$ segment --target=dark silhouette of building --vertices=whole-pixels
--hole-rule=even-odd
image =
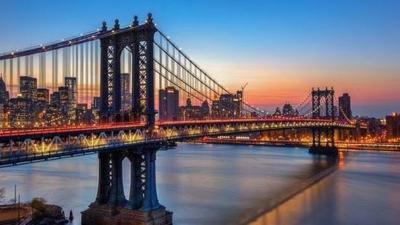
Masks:
[[[159,114],[160,120],[177,120],[179,116],[179,91],[177,90],[173,87],[167,87],[164,89],[160,89],[159,92]]]
[[[129,111],[130,111],[132,103],[131,102],[130,83],[130,74],[128,73],[121,73],[121,101],[122,111],[126,112]]]
[[[94,97],[93,99],[92,106],[91,108],[96,111],[99,111],[100,109],[100,97]]]
[[[21,76],[20,79],[20,93],[23,99],[24,98],[29,99],[33,101],[36,101],[37,99],[37,79],[33,77],[27,76]]]
[[[34,110],[33,106],[34,106],[32,99],[20,97],[16,97],[18,98],[14,98],[10,99],[10,123],[11,127],[24,128],[29,128],[33,126],[34,126]]]
[[[273,115],[276,116],[281,116],[282,114],[282,113],[279,107],[277,107]]]
[[[77,79],[74,77],[65,77],[65,87],[69,88],[68,89],[69,101],[70,107],[75,108],[77,104]]]
[[[37,100],[40,101],[46,102],[49,103],[49,89],[43,88],[38,88],[37,91]]]
[[[339,97],[339,119],[347,119],[345,118],[351,119],[352,117],[351,103],[351,99],[348,93],[344,93],[343,95]]]
[[[0,77],[0,104],[3,104],[4,105],[8,103],[9,99],[9,93],[6,88],[6,85],[2,77]]]
[[[296,111],[294,109],[291,104],[287,103],[282,107],[282,114],[285,116],[292,116],[296,115]]]
[[[50,96],[50,104],[55,106],[56,107],[60,107],[61,103],[60,102],[60,92],[56,91],[57,92],[53,92]]]
[[[202,118],[208,118],[210,115],[210,107],[206,99],[201,105],[201,110]]]
[[[386,124],[387,134],[389,138],[396,138],[400,137],[400,114],[396,113],[394,113],[391,115],[386,116]]]
[[[241,116],[242,98],[242,92],[238,91],[235,95],[231,94],[224,94],[220,95],[219,99],[212,102],[212,106],[211,109],[212,113],[212,117],[217,118],[237,118]]]

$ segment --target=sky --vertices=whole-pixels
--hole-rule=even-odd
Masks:
[[[114,19],[119,18],[121,25],[129,24],[135,14],[143,21],[148,12],[152,12],[158,28],[166,34],[206,71],[231,90],[237,90],[248,81],[245,91],[245,100],[251,104],[270,110],[285,103],[295,104],[302,101],[308,94],[312,87],[335,87],[337,97],[346,91],[352,96],[353,114],[380,117],[395,111],[400,112],[400,1],[396,0],[250,0],[243,1],[219,0],[67,0],[2,0],[0,11],[0,52],[21,48],[61,39],[97,29],[103,20],[111,24]]]

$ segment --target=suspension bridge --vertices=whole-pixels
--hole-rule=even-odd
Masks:
[[[197,139],[209,136],[228,135],[286,129],[311,129],[313,137],[312,153],[335,155],[337,151],[334,140],[334,129],[354,129],[355,125],[348,119],[341,121],[336,118],[335,95],[333,88],[313,89],[304,101],[295,107],[296,114],[289,116],[275,116],[244,102],[243,92],[234,93],[229,91],[188,56],[166,35],[156,26],[150,13],[145,22],[140,24],[136,16],[130,25],[122,28],[117,19],[110,29],[104,21],[98,30],[58,41],[0,54],[0,66],[6,90],[0,91],[0,102],[6,113],[8,123],[0,131],[0,168],[35,162],[92,154],[99,154],[99,180],[97,198],[82,215],[82,224],[172,224],[172,216],[158,201],[156,189],[155,164],[157,150],[176,142]],[[122,161],[126,156],[131,162],[131,185],[129,198],[125,198],[122,182]],[[161,90],[173,89],[173,103],[162,103],[165,97]],[[76,110],[81,108],[84,112],[90,111],[89,119],[81,121]],[[175,112],[173,119],[161,119],[161,113]],[[162,109],[161,104],[167,104],[166,109]],[[186,107],[177,108],[186,102]]]

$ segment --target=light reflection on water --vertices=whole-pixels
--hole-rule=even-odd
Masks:
[[[258,212],[268,208],[270,202],[284,191],[329,166],[326,160],[314,158],[304,149],[241,146],[180,144],[176,149],[157,153],[157,184],[159,199],[161,203],[174,213],[174,224],[188,225],[195,224],[234,224],[252,217]],[[22,200],[26,201],[35,196],[45,197],[49,202],[63,206],[66,211],[73,209],[76,220],[73,224],[80,224],[79,212],[85,209],[95,198],[97,190],[97,176],[98,168],[96,155],[83,157],[59,160],[2,169],[0,175],[1,186],[6,187],[9,199],[13,196],[13,185],[17,184]],[[125,193],[128,193],[129,171],[124,176]],[[310,198],[306,201],[312,205],[320,198]],[[124,160],[124,172],[129,170],[129,162]],[[322,183],[315,187],[325,191],[325,186],[319,187]],[[391,169],[399,171],[397,165]],[[345,163],[345,168],[353,162]],[[313,191],[312,196],[318,195]],[[335,207],[327,204],[328,208]],[[339,200],[334,204],[340,204]]]
[[[400,213],[400,154],[396,153],[350,153],[345,156],[345,160],[339,164],[339,170],[315,185],[290,200],[284,204],[265,214],[252,223],[250,225],[295,225],[299,224],[316,225],[322,224],[327,225],[355,225],[359,224],[368,225],[384,224],[385,225],[395,225],[400,224],[398,213]]]

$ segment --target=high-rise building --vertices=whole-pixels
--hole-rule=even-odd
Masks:
[[[37,99],[37,79],[33,77],[27,76],[21,76],[20,79],[20,91],[22,98],[31,99],[29,100],[36,101]]]
[[[46,102],[49,103],[49,89],[43,88],[38,88],[37,91],[37,100],[40,101]]]
[[[177,120],[177,119],[179,115],[179,91],[173,87],[167,87],[164,89],[160,89],[159,92],[159,114],[160,120]]]
[[[71,105],[69,101],[70,101],[70,95],[69,88],[65,86],[62,86],[58,88],[59,95],[60,99],[60,106],[61,112],[65,115],[66,119],[68,119],[71,112]]]
[[[206,99],[201,105],[201,110],[202,118],[208,118],[210,115],[210,107]]]
[[[15,127],[22,128],[32,127],[34,125],[35,115],[33,108],[33,103],[32,99],[20,97],[10,99],[10,123],[11,127]]]
[[[57,92],[53,92],[50,96],[50,104],[54,106],[54,107],[58,107],[59,108],[61,104],[60,101],[60,92],[56,91]]]
[[[291,104],[287,103],[282,107],[282,114],[285,116],[293,116],[295,115],[295,111],[292,106]]]
[[[343,95],[339,97],[339,110],[338,108],[339,114],[339,119],[347,119],[345,118],[351,119],[352,117],[351,103],[351,99],[348,93],[344,93]]]
[[[100,111],[100,97],[96,97],[98,96],[94,97],[93,96],[93,100],[91,108],[94,110],[99,111]]]
[[[3,105],[8,103],[9,99],[9,93],[6,89],[6,85],[2,77],[0,77],[0,104],[4,104]]]
[[[212,111],[213,117],[220,118],[235,118],[240,117],[241,113],[241,105],[242,103],[240,99],[241,99],[241,93],[237,93],[236,95],[230,94],[221,94],[219,100],[217,100],[213,101],[212,107]]]
[[[60,102],[61,106],[65,106],[69,104],[70,99],[69,92],[69,88],[65,86],[60,86],[58,90],[60,98]]]
[[[387,134],[389,138],[396,138],[400,137],[400,114],[396,113],[394,113],[391,115],[386,116],[386,124]]]
[[[131,103],[130,84],[130,74],[128,73],[121,73],[121,105],[122,111],[129,111],[131,108]]]
[[[65,77],[65,87],[69,88],[68,89],[69,103],[72,108],[75,108],[77,104],[77,79],[74,77]]]

